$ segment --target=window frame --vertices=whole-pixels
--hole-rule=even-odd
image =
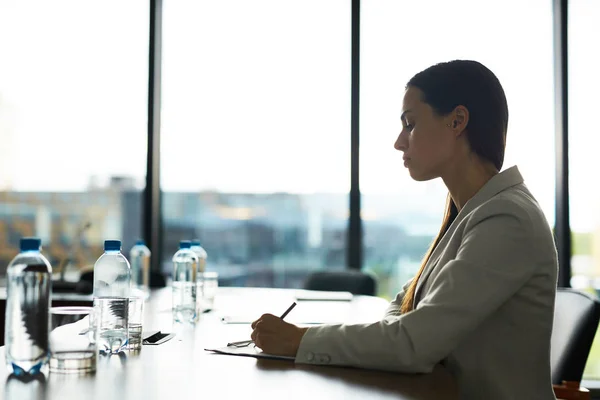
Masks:
[[[571,236],[569,218],[569,209],[568,102],[568,0],[553,0],[553,28],[555,95],[556,186],[555,225],[554,229],[560,268],[558,282],[558,287],[570,287],[571,267]],[[150,0],[150,21],[148,107],[148,140],[146,186],[144,190],[142,207],[143,235],[153,253],[151,270],[157,273],[161,270],[162,224],[160,178],[160,126],[163,0]],[[359,85],[360,79],[360,0],[350,0],[352,4],[351,9],[351,105],[351,128],[349,133],[351,138],[350,156],[351,172],[351,186],[349,196],[349,214],[346,244],[346,265],[348,269],[361,270],[363,263],[363,229],[361,215],[361,198],[359,176],[359,121],[360,99]]]

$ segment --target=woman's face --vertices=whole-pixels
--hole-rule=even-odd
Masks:
[[[401,117],[402,129],[394,145],[395,149],[403,152],[404,164],[413,179],[417,181],[424,181],[440,177],[451,159],[456,145],[456,137],[453,133],[452,126],[452,116],[438,116],[428,104],[422,101],[422,92],[417,87],[409,87],[405,92]]]

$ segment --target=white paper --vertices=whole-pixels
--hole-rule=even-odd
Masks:
[[[352,301],[353,297],[352,293],[345,291],[320,291],[304,290],[300,289],[295,291],[295,297],[297,301],[348,301],[346,302]]]
[[[206,348],[205,350],[221,354],[239,356],[244,356],[257,358],[285,360],[294,361],[296,357],[274,355],[265,353],[260,349],[251,344],[250,346],[240,347],[230,346],[212,349]]]

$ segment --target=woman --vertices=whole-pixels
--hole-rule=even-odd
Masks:
[[[402,128],[394,147],[403,153],[404,164],[413,179],[419,182],[441,177],[449,191],[443,224],[415,277],[405,285],[380,322],[360,325],[327,325],[301,329],[271,315],[264,315],[252,324],[252,340],[267,353],[295,356],[297,363],[343,365],[411,373],[429,372],[440,362],[456,376],[463,399],[554,399],[550,370],[550,346],[558,262],[551,230],[538,204],[525,185],[516,166],[500,172],[503,163],[508,119],[508,109],[504,92],[496,76],[481,63],[458,60],[435,65],[419,73],[408,82],[403,101]]]

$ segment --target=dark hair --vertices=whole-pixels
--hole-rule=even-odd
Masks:
[[[455,60],[434,65],[420,72],[410,79],[406,86],[418,88],[422,93],[422,100],[431,106],[435,113],[439,115],[447,115],[460,105],[464,106],[469,112],[469,118],[466,130],[467,138],[472,151],[482,159],[491,162],[499,172],[503,165],[508,121],[508,107],[504,91],[497,77],[486,67],[479,62],[466,60]],[[405,292],[401,307],[402,314],[412,310],[417,283],[433,251],[458,214],[458,209],[448,194],[445,214],[440,231],[424,257],[419,271]]]

